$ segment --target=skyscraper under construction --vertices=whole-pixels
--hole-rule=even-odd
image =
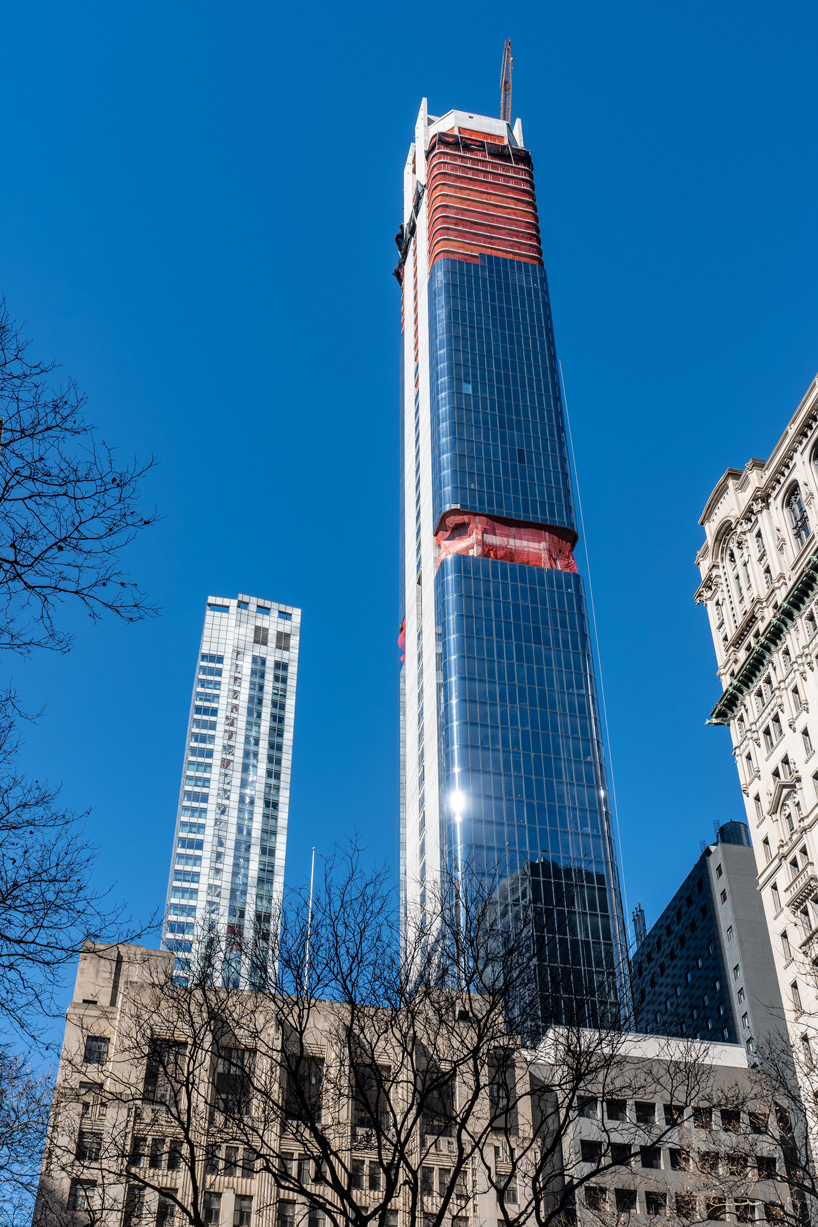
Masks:
[[[402,368],[401,613],[405,658],[402,674],[401,858],[404,925],[411,926],[422,916],[432,893],[470,873],[514,887],[533,904],[538,948],[541,1021],[620,1022],[628,1013],[626,945],[583,583],[572,555],[577,533],[546,275],[542,255],[531,159],[518,123],[457,111],[430,117],[424,99],[404,172],[404,221],[397,237],[402,298]]]

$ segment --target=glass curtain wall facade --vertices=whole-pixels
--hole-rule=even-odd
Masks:
[[[208,598],[191,704],[163,935],[163,947],[176,952],[176,974],[183,979],[192,962],[200,963],[207,942],[219,953],[213,975],[229,987],[252,985],[266,976],[272,936],[277,922],[284,876],[301,610],[241,593],[236,599]]]
[[[571,552],[577,536],[546,275],[542,263],[530,154],[523,147],[521,126],[456,111],[436,120],[423,105],[406,169],[404,224],[398,236],[402,293],[402,645],[402,877],[405,926],[422,916],[431,890],[473,871],[529,900],[535,917],[541,1025],[562,1021],[618,1024],[629,1015],[626,945],[583,584]]]

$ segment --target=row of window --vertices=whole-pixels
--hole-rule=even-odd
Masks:
[[[656,1103],[652,1101],[627,1101],[623,1099],[607,1099],[602,1102],[595,1098],[585,1098],[578,1103],[578,1114],[581,1118],[599,1121],[604,1118],[608,1122],[620,1123],[631,1122],[642,1125],[651,1126],[658,1123],[668,1127],[678,1127],[690,1122],[697,1130],[712,1130],[715,1126],[728,1133],[735,1134],[746,1132],[758,1135],[764,1134],[768,1131],[769,1118],[767,1113],[760,1111],[749,1113],[745,1130],[740,1110],[726,1108],[718,1109],[707,1106],[694,1106],[690,1108],[682,1104]]]
[[[612,1208],[620,1215],[640,1213],[640,1200],[643,1200],[645,1214],[650,1217],[675,1217],[685,1220],[704,1219],[711,1221],[724,1221],[728,1218],[729,1204],[727,1199],[715,1193],[709,1197],[701,1197],[689,1192],[678,1192],[671,1194],[661,1190],[646,1190],[638,1193],[636,1189],[608,1189],[604,1187],[588,1185],[584,1191],[585,1205],[594,1212],[610,1212]],[[784,1206],[777,1202],[765,1203],[749,1200],[735,1200],[733,1205],[736,1221],[743,1223],[765,1219],[769,1222],[782,1222],[785,1217]]]
[[[582,1139],[580,1143],[580,1157],[583,1162],[599,1164],[605,1160],[619,1166],[632,1167],[637,1166],[645,1170],[668,1170],[680,1172],[698,1171],[710,1175],[726,1174],[737,1177],[746,1176],[753,1167],[759,1179],[774,1179],[777,1173],[777,1159],[773,1156],[759,1155],[735,1152],[703,1151],[692,1152],[688,1149],[653,1146],[634,1147],[627,1143],[610,1143],[609,1152],[601,1141]]]

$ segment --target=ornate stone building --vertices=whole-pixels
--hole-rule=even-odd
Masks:
[[[818,517],[818,378],[811,385],[768,460],[750,459],[743,470],[728,469],[713,491],[700,520],[707,537],[696,558],[703,577],[695,599],[707,607],[724,692],[710,715],[709,723],[728,725],[755,852],[759,885],[772,942],[782,998],[802,1080],[811,1084],[818,996],[818,754]]]

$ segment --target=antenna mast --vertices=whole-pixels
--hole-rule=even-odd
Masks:
[[[510,124],[512,113],[511,107],[512,101],[512,68],[513,60],[511,54],[511,44],[509,38],[505,43],[501,74],[500,90],[501,94],[501,114],[500,118]]]

